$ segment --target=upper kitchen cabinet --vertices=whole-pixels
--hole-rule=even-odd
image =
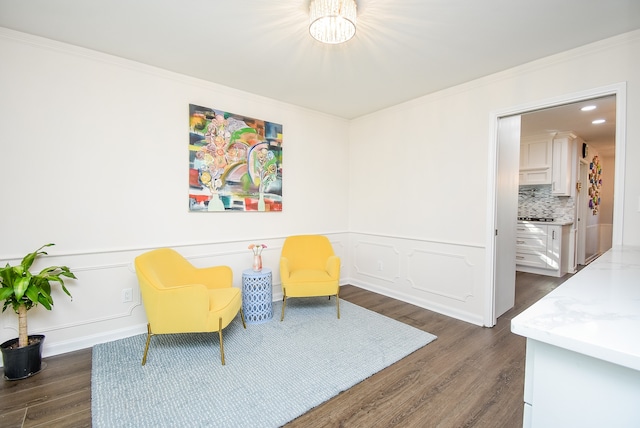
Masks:
[[[520,151],[520,170],[519,185],[548,184],[552,184],[552,178],[551,170],[552,166],[552,140],[550,135],[539,135],[535,136],[529,136],[521,138]]]
[[[577,180],[578,159],[577,155],[578,147],[582,144],[582,140],[576,135],[570,132],[563,132],[555,135],[552,142],[552,195],[557,196],[575,196],[575,184]]]

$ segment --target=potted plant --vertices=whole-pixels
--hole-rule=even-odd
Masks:
[[[65,293],[71,297],[71,295],[65,286],[63,278],[77,278],[67,266],[51,266],[43,269],[37,274],[29,271],[37,256],[48,254],[41,249],[55,245],[50,243],[25,256],[19,265],[11,266],[7,263],[5,267],[0,269],[0,301],[4,301],[2,312],[11,307],[18,315],[18,321],[19,337],[6,341],[0,345],[3,358],[5,379],[12,380],[22,379],[33,375],[41,370],[41,353],[44,336],[40,335],[29,336],[27,331],[27,311],[40,304],[48,310],[52,309],[51,283],[59,283]]]

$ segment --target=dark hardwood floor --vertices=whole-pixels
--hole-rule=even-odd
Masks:
[[[517,272],[515,307],[500,317],[494,328],[482,328],[352,286],[341,287],[341,298],[439,336],[437,340],[287,424],[288,428],[329,427],[520,427],[522,422],[525,349],[525,338],[510,333],[510,321],[516,315],[570,277],[553,278]],[[0,380],[0,427],[91,427],[91,348],[44,359],[46,368],[31,378],[19,381]]]

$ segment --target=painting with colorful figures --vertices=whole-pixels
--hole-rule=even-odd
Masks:
[[[600,201],[601,203],[600,195],[600,191],[602,184],[602,168],[598,156],[594,156],[590,163],[589,180],[589,187],[588,189],[589,199],[588,203],[593,215],[597,215],[599,211]]]
[[[189,104],[189,210],[195,212],[226,211],[282,211],[282,125],[210,108]]]

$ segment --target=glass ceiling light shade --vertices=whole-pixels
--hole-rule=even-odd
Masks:
[[[337,44],[345,42],[349,40],[355,35],[356,29],[356,4],[355,0],[312,0],[310,4],[310,20],[309,31],[312,37],[323,43],[332,44]]]

